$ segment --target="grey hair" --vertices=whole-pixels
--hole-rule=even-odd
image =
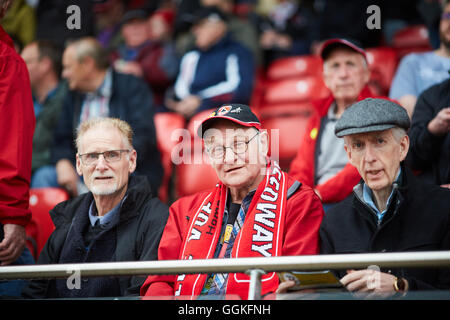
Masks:
[[[130,125],[126,122],[120,119],[114,118],[110,118],[106,117],[104,118],[100,118],[94,117],[96,118],[91,118],[81,123],[80,124],[77,129],[77,133],[75,141],[75,144],[78,151],[80,150],[82,136],[88,131],[93,128],[101,126],[109,126],[117,129],[122,134],[124,141],[128,148],[133,149],[133,131]]]
[[[407,135],[407,133],[405,129],[400,127],[394,127],[388,130],[391,130],[393,136],[396,141],[396,142],[400,143],[403,138],[403,137]],[[347,146],[349,146],[349,135],[347,135],[343,137],[344,139],[344,144]]]
[[[405,129],[400,127],[395,127],[391,129],[391,131],[393,135],[397,142],[400,142],[402,138],[406,135],[407,135],[407,133]]]

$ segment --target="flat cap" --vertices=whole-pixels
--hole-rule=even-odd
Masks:
[[[336,122],[335,133],[337,137],[342,137],[348,135],[369,132],[386,130],[395,127],[400,127],[406,130],[410,127],[410,119],[405,109],[399,105],[387,99],[383,99],[367,98],[352,105],[344,111],[340,119]]]

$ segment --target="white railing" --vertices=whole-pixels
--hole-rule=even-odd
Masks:
[[[375,265],[381,268],[406,268],[450,267],[450,251],[430,251],[424,252],[369,253],[359,254],[309,255],[260,258],[216,259],[145,261],[65,264],[31,265],[9,266],[0,267],[0,280],[17,279],[62,278],[66,278],[75,271],[79,272],[80,276],[86,277],[97,276],[122,276],[160,274],[221,273],[247,273],[251,276],[249,295],[249,300],[261,299],[261,275],[267,272],[277,271],[304,270],[348,269],[365,268]]]

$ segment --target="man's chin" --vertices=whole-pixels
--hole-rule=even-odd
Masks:
[[[113,195],[117,190],[116,186],[93,186],[91,189],[92,194],[100,196]]]

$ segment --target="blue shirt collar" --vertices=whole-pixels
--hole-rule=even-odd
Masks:
[[[122,204],[126,198],[126,195],[116,206],[104,215],[102,216],[98,216],[97,210],[95,206],[95,200],[93,200],[89,208],[89,216],[90,222],[92,226],[95,226],[96,222],[99,221],[99,224],[104,225],[110,222],[113,218],[119,211],[122,205]]]
[[[364,202],[374,210],[377,215],[379,221],[381,221],[389,206],[393,195],[394,189],[394,187],[392,190],[386,204],[386,208],[384,211],[380,212],[376,206],[374,201],[373,200],[373,193],[371,189],[364,183],[363,184],[363,198]],[[401,166],[400,168],[395,181],[397,182],[401,174]]]

